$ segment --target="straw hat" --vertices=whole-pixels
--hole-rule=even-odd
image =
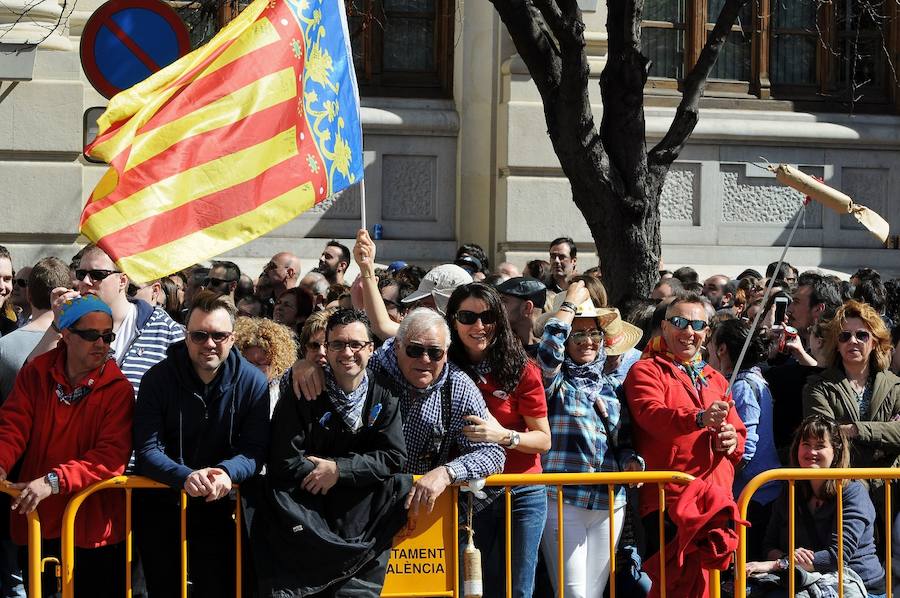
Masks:
[[[638,327],[622,320],[619,310],[615,308],[598,308],[598,314],[604,333],[605,354],[613,356],[621,355],[634,348],[643,336],[643,331]]]
[[[604,331],[604,344],[606,354],[612,356],[621,355],[634,348],[643,336],[643,332],[640,328],[622,320],[619,310],[615,308],[596,308],[591,300],[587,300],[576,308],[575,318],[593,318]],[[535,336],[541,336],[547,321],[557,313],[565,299],[565,293],[559,293],[554,300],[550,311],[541,315],[536,321],[534,327]]]

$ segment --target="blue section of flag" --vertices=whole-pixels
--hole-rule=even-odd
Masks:
[[[317,147],[327,170],[329,183],[328,196],[360,181],[363,176],[363,142],[358,93],[344,6],[341,0],[287,0],[303,31],[304,67],[303,83],[305,112]]]

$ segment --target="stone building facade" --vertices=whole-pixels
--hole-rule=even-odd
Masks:
[[[583,269],[596,262],[589,233],[574,203],[546,135],[540,98],[489,2],[456,3],[449,17],[447,51],[448,84],[442,93],[389,97],[363,94],[362,108],[365,142],[367,222],[383,224],[384,239],[379,245],[379,262],[399,257],[430,264],[451,258],[458,243],[477,242],[488,249],[495,263],[506,259],[520,265],[535,257],[545,258],[548,239],[569,235],[580,245],[579,264]],[[786,162],[819,176],[892,221],[900,222],[900,204],[892,199],[900,184],[900,117],[893,114],[855,115],[794,109],[790,103],[731,93],[709,100],[693,137],[670,174],[662,197],[664,258],[668,267],[691,263],[703,273],[735,273],[746,265],[760,267],[776,258],[801,199],[756,164]],[[37,52],[31,81],[4,81],[0,64],[0,242],[12,249],[18,265],[54,253],[66,258],[76,251],[79,211],[105,167],[87,163],[81,155],[84,110],[106,103],[86,82],[77,51],[80,32],[98,0],[63,5],[62,0],[46,0],[30,22],[11,25],[28,1],[0,5],[0,44],[44,39]],[[896,250],[883,249],[850,219],[812,206],[807,210],[788,259],[795,264],[851,271],[863,264],[900,274]],[[278,250],[289,250],[314,260],[327,238],[352,239],[360,219],[359,191],[355,189],[228,255],[251,272]],[[602,109],[598,83],[606,52],[605,6],[597,0],[582,0],[591,68],[591,94],[598,124]],[[661,137],[674,113],[672,92],[653,84],[647,99],[648,144]],[[54,28],[57,19],[68,26]]]

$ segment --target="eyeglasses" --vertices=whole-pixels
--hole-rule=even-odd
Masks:
[[[852,339],[858,340],[861,343],[867,343],[871,337],[871,333],[861,329],[854,332],[844,330],[839,333],[837,338],[840,343],[844,343],[848,342]]]
[[[571,334],[569,338],[576,344],[586,344],[589,340],[598,344],[602,342],[604,335],[602,331],[597,329],[592,329],[588,330],[580,331]]]
[[[405,346],[405,352],[407,356],[414,359],[422,358],[426,353],[431,361],[439,361],[445,356],[446,351],[440,347],[434,346],[427,347],[415,344],[409,344]]]
[[[88,274],[93,282],[98,282],[103,280],[112,274],[117,274],[121,272],[115,270],[95,269],[76,269],[75,276],[77,281],[83,281]]]
[[[330,341],[326,343],[327,349],[333,352],[343,352],[348,347],[350,348],[351,352],[355,354],[364,348],[374,343],[368,341],[350,340],[352,341]]]
[[[459,310],[454,317],[459,323],[466,325],[472,325],[479,320],[486,326],[491,325],[497,322],[497,313],[488,310],[478,313],[467,310]]]
[[[96,330],[90,329],[85,329],[85,330],[73,328],[67,329],[87,342],[95,342],[99,339],[102,339],[105,344],[111,344],[115,339],[117,335],[113,332],[101,333]]]
[[[318,352],[322,347],[326,345],[326,343],[322,343],[314,341],[308,341],[305,346],[308,351],[314,352]]]
[[[210,332],[202,330],[197,330],[195,331],[189,331],[188,335],[191,341],[196,344],[204,344],[211,338],[216,345],[220,344],[226,341],[233,336],[233,332],[219,331]]]
[[[399,311],[400,307],[401,309],[401,305],[397,302],[387,299],[383,299],[383,301],[387,310],[389,311],[393,309]]]
[[[211,277],[206,277],[202,280],[201,285],[202,287],[206,287],[217,286],[215,287],[223,286],[229,284],[234,281],[230,280]]]
[[[27,288],[28,284],[28,280],[23,278],[18,278],[14,279],[14,284],[22,288]]]
[[[673,316],[665,320],[679,330],[685,330],[689,325],[693,331],[701,331],[708,327],[708,322],[701,320],[692,320],[679,316]]]

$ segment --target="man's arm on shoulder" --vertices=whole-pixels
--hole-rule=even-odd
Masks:
[[[138,469],[140,474],[178,489],[182,488],[186,479],[192,472],[190,468],[175,461],[166,454],[163,437],[165,433],[165,402],[168,395],[173,392],[172,385],[174,381],[162,379],[167,375],[163,361],[146,372],[143,378],[134,411],[133,437]]]
[[[502,472],[505,464],[505,450],[497,444],[485,442],[472,442],[463,434],[461,426],[466,424],[465,416],[474,415],[484,419],[488,417],[488,410],[480,391],[465,374],[460,373],[452,379],[453,389],[453,401],[451,412],[456,415],[450,419],[453,423],[460,422],[459,427],[451,432],[456,434],[455,440],[460,450],[460,456],[445,465],[454,473],[454,482],[458,482],[485,477]]]
[[[135,401],[133,389],[129,381],[123,378],[116,382],[112,388],[107,389],[106,403],[95,444],[77,459],[72,459],[54,468],[59,477],[60,493],[75,493],[94,483],[114,477],[123,473],[130,457],[132,446],[131,433]]]
[[[249,386],[247,399],[249,403],[246,410],[239,410],[244,413],[243,420],[239,425],[240,434],[236,442],[236,453],[234,457],[222,461],[217,466],[225,471],[234,483],[241,483],[259,472],[264,464],[268,448],[270,428],[269,409],[269,392],[265,377],[255,369],[247,376],[245,384]]]
[[[670,406],[666,400],[666,381],[662,378],[659,368],[650,360],[641,360],[633,365],[626,378],[624,385],[625,393],[632,420],[645,430],[657,430],[662,434],[683,434],[698,431],[696,420],[698,409],[690,405]]]

